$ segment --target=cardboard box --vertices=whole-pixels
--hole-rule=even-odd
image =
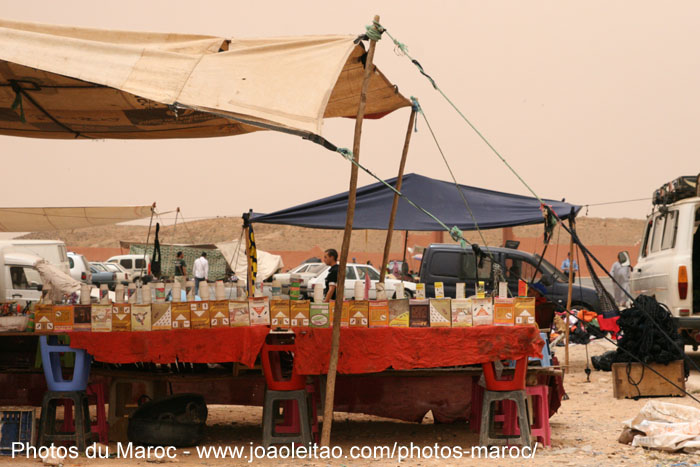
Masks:
[[[344,300],[342,304],[341,313],[341,318],[340,327],[349,327],[350,305],[350,301]],[[334,302],[333,300],[329,302],[329,311],[331,327],[334,320],[335,300]]]
[[[52,305],[36,305],[35,312],[35,332],[45,334],[54,332],[54,317],[55,319],[54,306]]]
[[[515,323],[515,306],[513,298],[494,298],[494,325],[498,325],[513,326]]]
[[[248,300],[230,300],[229,303],[229,318],[230,324],[232,327],[251,326],[249,308],[249,304]]]
[[[429,300],[425,299],[409,299],[409,327],[430,327],[430,321]]]
[[[385,327],[389,326],[389,300],[374,300],[369,302],[369,327]]]
[[[274,299],[270,301],[271,326],[277,328],[290,328],[290,300],[284,299]]]
[[[409,327],[409,299],[396,299],[394,300],[390,300],[388,304],[389,308],[389,326],[394,327]]]
[[[270,316],[269,297],[251,297],[249,300],[250,322],[250,326],[269,326],[271,322]]]
[[[451,300],[451,311],[452,327],[470,327],[473,325],[472,314],[472,308],[471,299],[466,298],[462,299],[455,299]]]
[[[330,326],[329,303],[310,303],[310,327],[315,328],[326,328]]]
[[[481,298],[471,297],[472,307],[472,318],[473,326],[488,325],[493,325],[493,304],[491,298]]]
[[[133,304],[131,308],[131,331],[151,331],[152,327],[152,315],[151,304]]]
[[[112,305],[94,304],[91,307],[91,328],[92,332],[112,332]]]
[[[368,327],[369,323],[369,301],[363,300],[353,300],[349,302],[349,327]]]
[[[217,300],[215,301],[209,301],[209,307],[210,325],[212,328],[221,327],[230,327],[229,304],[228,300]]]
[[[75,305],[73,309],[73,331],[91,331],[92,326],[91,319],[91,305]]]
[[[73,330],[74,313],[74,309],[72,305],[54,305],[54,332],[69,332]]]
[[[116,304],[116,303],[112,305],[112,331],[131,331],[131,304]]]
[[[423,283],[417,283],[416,286],[416,291],[415,298],[418,299],[425,299],[426,297],[425,284]]]
[[[295,300],[290,302],[290,322],[292,327],[299,327],[303,326],[308,327],[310,324],[310,300]]]
[[[174,302],[171,304],[172,322],[172,329],[191,329],[191,319],[190,302]]]
[[[515,325],[532,325],[536,326],[535,303],[535,297],[517,297],[515,300]]]
[[[434,285],[434,294],[436,299],[444,299],[445,297],[444,290],[444,286],[443,282],[435,282]]]
[[[521,297],[527,297],[528,293],[528,283],[519,278],[518,283],[518,296]]]
[[[172,323],[172,313],[171,308],[172,304],[169,302],[158,302],[151,305],[151,319],[152,323],[151,328],[153,331],[160,330],[169,330],[173,328]]]
[[[429,303],[430,309],[430,327],[451,327],[451,299],[440,299],[436,298],[434,299],[430,299]]]
[[[188,302],[190,307],[190,311],[191,327],[194,329],[206,329],[210,327],[209,301],[204,301],[200,301]]]

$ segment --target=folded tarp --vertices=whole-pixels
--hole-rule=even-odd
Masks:
[[[354,43],[355,36],[337,35],[228,40],[222,37],[117,31],[58,26],[0,20],[0,134],[45,138],[173,138],[236,135],[265,128],[285,131],[305,137],[321,135],[322,119],[329,117],[356,117],[364,71],[364,47]],[[367,99],[366,116],[377,118],[411,103],[376,68],[371,77]]]
[[[0,208],[0,232],[34,232],[72,229],[120,223],[149,217],[151,213],[151,206],[127,206],[123,207],[63,207],[41,208]]]
[[[474,218],[470,214],[456,186],[451,182],[442,181],[415,174],[406,174],[403,178],[401,191],[406,197],[433,214],[449,227],[456,226],[463,230],[475,230],[477,226],[486,229],[541,223],[544,219],[539,202],[536,198],[459,185],[471,208]],[[348,192],[335,195],[272,213],[253,215],[253,222],[290,225],[328,229],[345,229]],[[358,188],[353,228],[387,230],[394,192],[380,182]],[[444,229],[437,222],[400,198],[394,226],[395,230],[438,231]],[[562,219],[569,218],[572,208],[576,214],[581,208],[565,202],[544,200]],[[390,185],[395,186],[397,178],[386,180]]]

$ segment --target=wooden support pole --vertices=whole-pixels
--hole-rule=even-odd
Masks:
[[[349,252],[355,207],[357,184],[358,168],[355,164],[351,164],[351,170],[345,228],[339,261],[338,278],[336,289],[336,297],[333,320],[331,351],[327,376],[321,444],[323,446],[330,446],[330,439],[333,417],[334,395],[339,352],[340,326],[344,296],[344,290],[347,259]],[[361,135],[366,103],[366,96],[370,79],[374,70],[373,61],[376,45],[376,41],[370,39],[369,44],[355,125],[353,145],[353,159],[359,163]],[[374,17],[375,24],[379,22],[379,15]]]
[[[243,224],[245,240],[245,247],[247,266],[247,293],[248,297],[254,297],[254,285],[252,282],[252,265],[250,257],[250,236],[249,225],[250,213],[243,213]]]
[[[386,268],[389,258],[390,251],[396,213],[398,205],[399,196],[396,192],[394,195],[385,244],[383,258],[381,265],[381,272],[379,282],[384,283],[386,274]],[[397,191],[401,191],[403,175],[409,147],[412,131],[414,125],[416,113],[415,109],[412,109],[410,116],[404,144],[396,183],[395,187]],[[395,297],[399,299],[404,297]]]
[[[565,315],[565,366],[564,371],[568,373],[569,371],[569,336],[570,332],[569,319],[569,313],[571,310],[574,268],[573,267],[574,240],[572,235],[570,242],[569,255],[569,267],[568,290],[567,303],[566,308],[567,312]],[[573,228],[573,221],[571,221],[572,230]]]

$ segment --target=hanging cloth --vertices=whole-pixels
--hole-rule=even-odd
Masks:
[[[161,252],[159,238],[159,231],[160,227],[159,223],[156,223],[156,227],[154,245],[153,253],[151,261],[151,273],[154,277],[159,278],[161,271]]]

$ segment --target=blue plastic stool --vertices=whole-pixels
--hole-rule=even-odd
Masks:
[[[92,357],[85,350],[72,348],[68,345],[62,345],[58,343],[57,336],[40,336],[40,343],[42,359],[42,366],[49,391],[67,392],[68,391],[85,391],[87,387],[89,376]],[[60,353],[73,353],[75,356],[72,379],[66,381],[63,377],[63,371],[61,365]]]
[[[540,338],[544,341],[544,345],[542,351],[542,358],[533,357],[529,357],[529,362],[538,361],[540,362],[541,367],[552,367],[551,354],[548,342],[546,333],[540,333]],[[509,360],[507,367],[510,368],[515,368],[515,360]]]

